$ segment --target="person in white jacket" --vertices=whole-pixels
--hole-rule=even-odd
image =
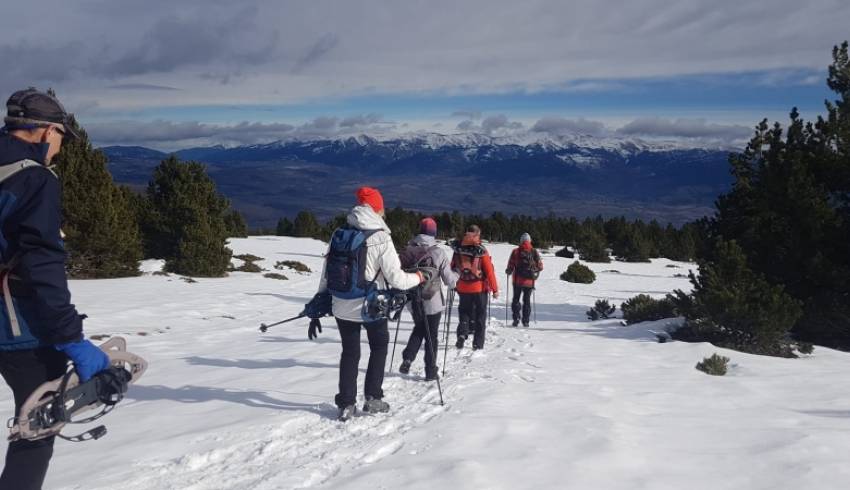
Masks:
[[[360,336],[361,326],[366,328],[370,351],[364,386],[365,402],[363,410],[372,413],[389,411],[389,404],[383,400],[384,394],[382,388],[389,340],[388,319],[365,323],[361,315],[365,298],[344,299],[333,297],[332,312],[337,322],[342,344],[339,377],[339,392],[335,398],[340,420],[346,420],[355,414],[355,409],[360,353]],[[383,219],[384,211],[383,199],[378,190],[363,186],[356,193],[359,204],[353,208],[347,217],[348,225],[359,230],[372,232],[365,241],[366,251],[364,278],[374,282],[378,289],[394,289],[405,290],[418,286],[424,280],[421,273],[408,273],[404,272],[390,235],[390,230]],[[318,293],[327,292],[327,263],[323,271]]]

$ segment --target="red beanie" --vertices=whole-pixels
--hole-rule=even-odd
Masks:
[[[434,219],[430,217],[426,217],[420,221],[420,233],[436,237],[437,233],[437,225]]]
[[[357,199],[359,204],[367,204],[377,213],[381,212],[384,208],[383,199],[379,191],[373,188],[365,186],[358,189],[356,193]]]

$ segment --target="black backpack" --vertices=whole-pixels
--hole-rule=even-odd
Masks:
[[[438,245],[426,246],[407,246],[399,255],[402,266],[405,270],[410,271],[426,268],[433,269],[431,276],[425,283],[420,286],[422,299],[429,300],[437,295],[441,293],[441,284],[438,270],[431,252],[437,249]]]
[[[518,249],[518,262],[516,270],[516,274],[520,277],[536,280],[539,275],[538,264],[540,259],[539,254],[536,249],[526,250]]]

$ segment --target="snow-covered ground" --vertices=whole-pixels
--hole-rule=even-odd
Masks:
[[[653,331],[663,330],[667,321],[624,327],[616,320],[589,322],[583,313],[600,297],[618,303],[641,292],[659,296],[690,283],[672,275],[686,273],[688,265],[659,259],[650,264],[591,264],[599,279],[592,285],[570,284],[557,279],[571,260],[545,256],[546,268],[538,284],[536,323],[529,329],[504,327],[504,300],[495,302],[485,350],[475,353],[450,347],[443,387],[445,406],[440,406],[436,383],[424,383],[421,355],[409,377],[397,374],[401,345],[384,386],[391,413],[338,422],[332,401],[337,389],[338,334],[331,318],[317,342],[306,340],[306,321],[292,322],[260,335],[257,325],[296,315],[315,290],[319,275],[284,272],[291,279],[283,282],[247,272],[189,283],[176,276],[147,275],[132,279],[71,282],[76,304],[88,315],[87,334],[124,335],[131,349],[149,360],[151,368],[116,411],[103,419],[110,433],[99,441],[77,444],[58,441],[45,489],[287,489],[291,488],[436,489],[474,488],[479,489],[845,489],[850,487],[850,394],[847,389],[849,355],[819,347],[812,356],[791,360],[745,355],[704,344],[656,343]],[[278,260],[300,260],[318,272],[325,245],[314,240],[268,237],[232,240],[233,251],[265,257],[260,264],[271,271]],[[696,362],[716,351],[733,358],[729,375],[713,378],[693,369]],[[491,245],[498,271],[503,270],[510,246]],[[0,415],[11,416],[11,394],[0,387]],[[411,327],[406,313],[398,343],[405,342]],[[363,368],[368,347],[363,334]]]

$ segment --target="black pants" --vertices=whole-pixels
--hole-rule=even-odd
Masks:
[[[426,315],[425,319],[415,313],[413,315],[414,323],[414,327],[409,339],[407,345],[402,354],[403,359],[412,362],[416,359],[417,354],[424,339],[425,343],[424,361],[425,361],[426,376],[430,376],[437,373],[436,360],[436,355],[438,351],[439,341],[439,332],[441,312],[431,315]]]
[[[530,320],[531,310],[531,295],[534,289],[533,287],[522,287],[514,285],[512,305],[513,322],[518,322],[520,319],[520,310],[521,312],[521,318],[523,325],[528,325]],[[522,305],[520,305],[520,296],[522,296]]]
[[[335,398],[336,405],[341,408],[356,403],[357,384],[360,356],[360,332],[362,326],[366,328],[370,351],[364,390],[366,396],[372,398],[383,398],[382,386],[389,339],[388,323],[386,319],[366,324],[348,321],[336,318],[342,343],[342,351],[340,359],[339,386],[339,392]]]
[[[459,299],[458,313],[460,322],[458,326],[457,333],[458,337],[468,338],[470,330],[474,333],[473,342],[473,348],[483,348],[485,339],[485,334],[487,319],[488,292],[481,293],[458,293]]]
[[[67,356],[52,347],[17,351],[0,352],[0,373],[13,392],[15,403],[15,415],[19,416],[21,406],[35,389],[43,383],[60,377],[66,372]],[[7,450],[4,469],[0,478],[0,489],[19,490],[36,490],[41,489],[53,451],[54,437],[33,441],[21,440],[9,443]]]

